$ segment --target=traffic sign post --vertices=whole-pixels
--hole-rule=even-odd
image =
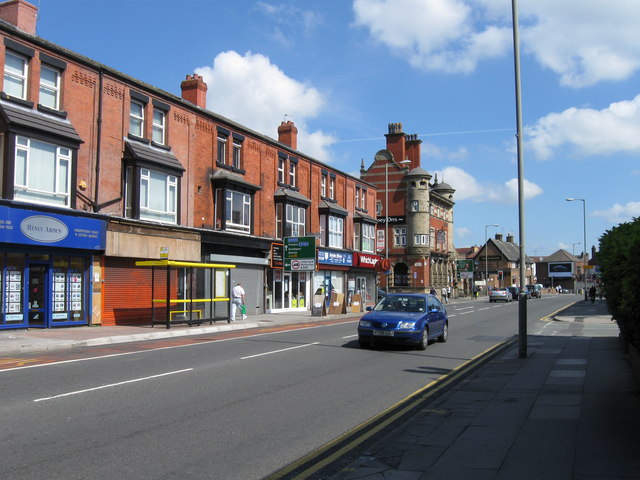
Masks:
[[[314,271],[316,268],[316,252],[315,237],[310,236],[308,237],[285,237],[284,242],[284,271]]]

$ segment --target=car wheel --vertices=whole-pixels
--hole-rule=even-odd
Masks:
[[[422,330],[422,334],[420,342],[417,346],[417,349],[425,351],[428,345],[428,327],[424,326],[426,327]]]
[[[441,335],[438,337],[438,341],[442,343],[443,343],[447,342],[448,338],[448,322],[445,322],[443,327],[443,331]]]
[[[358,341],[361,348],[369,348],[371,341],[363,337],[359,337]]]

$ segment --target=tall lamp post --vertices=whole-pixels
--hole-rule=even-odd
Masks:
[[[566,198],[566,201],[581,201],[583,204],[583,252],[582,256],[583,264],[584,291],[584,298],[586,302],[588,298],[587,293],[587,289],[586,264],[586,199],[574,198]]]
[[[389,161],[387,160],[385,164],[385,258],[388,259],[389,257],[389,245],[390,239],[388,226],[389,222],[389,180],[388,171]],[[408,158],[397,163],[403,165],[410,164],[411,162]],[[386,284],[386,293],[389,294],[389,278],[387,275]]]
[[[487,224],[489,225],[485,225],[485,248],[484,246],[485,252],[485,279],[486,293],[488,296],[488,232],[487,234],[488,227],[499,227],[499,225],[497,224]]]

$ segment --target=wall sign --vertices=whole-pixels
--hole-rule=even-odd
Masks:
[[[106,246],[106,221],[96,219],[63,215],[51,213],[45,213],[32,210],[5,207],[0,205],[0,242],[22,244],[98,250],[104,250]]]
[[[353,266],[353,254],[348,252],[337,252],[325,250],[318,249],[318,263],[323,264],[343,266]]]

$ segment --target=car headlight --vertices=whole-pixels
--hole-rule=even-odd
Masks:
[[[360,320],[359,325],[361,327],[368,328],[372,327],[372,322],[367,320]]]
[[[399,322],[397,329],[415,329],[415,322],[409,321],[408,321]]]

